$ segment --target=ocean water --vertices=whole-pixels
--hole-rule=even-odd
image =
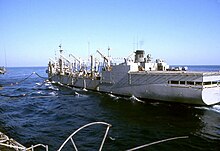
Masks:
[[[121,151],[142,145],[170,138],[184,136],[188,136],[188,138],[174,140],[152,145],[140,150],[145,150],[156,151],[160,150],[167,151],[173,150],[184,151],[208,151],[206,150],[216,151],[220,150],[220,104],[209,107],[194,106],[179,104],[173,104],[158,102],[145,103],[133,98],[125,98],[78,89],[74,88],[72,89],[51,84],[50,82],[46,81],[47,77],[45,71],[47,67],[35,67],[31,68],[7,68],[7,73],[4,75],[0,75],[0,131],[3,132],[27,147],[40,143],[49,145],[49,151],[56,151],[66,139],[71,134],[80,127],[86,124],[99,121],[106,122],[112,125],[110,129],[103,148],[104,151]],[[94,125],[83,130],[76,134],[73,138],[79,150],[89,151],[98,150],[105,132],[106,126],[100,125]],[[216,71],[220,71],[220,66],[189,66],[189,70]],[[74,150],[72,144],[68,143],[63,150]],[[43,148],[38,149],[43,151]]]

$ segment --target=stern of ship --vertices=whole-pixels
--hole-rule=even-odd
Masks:
[[[207,87],[203,88],[202,93],[202,98],[203,102],[207,105],[212,105],[216,104],[220,102],[220,87],[216,86],[217,87]]]

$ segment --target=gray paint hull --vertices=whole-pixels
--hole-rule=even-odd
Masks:
[[[159,77],[146,75],[127,74],[121,77],[121,79],[116,82],[114,81],[105,81],[101,79],[100,80],[88,78],[78,77],[74,77],[67,75],[58,75],[54,74],[54,75],[50,77],[51,81],[58,83],[60,83],[74,87],[83,88],[90,90],[102,92],[109,93],[117,95],[129,96],[134,96],[138,98],[145,99],[173,102],[192,104],[199,105],[210,105],[218,103],[220,100],[220,86],[212,87],[190,86],[181,86],[177,84],[171,85],[166,82],[162,82],[161,80],[173,77],[174,76],[169,76],[165,78],[160,75]],[[150,81],[146,82],[151,77],[155,78],[153,80],[159,82],[154,82]],[[139,79],[139,82],[135,81],[135,78]],[[201,78],[200,76],[196,78]]]

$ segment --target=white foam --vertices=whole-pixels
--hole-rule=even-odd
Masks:
[[[52,84],[46,83],[45,82],[45,86],[50,86]]]
[[[41,94],[42,94],[42,91],[39,91],[36,93]]]
[[[133,95],[129,98],[138,102],[145,103],[145,102],[139,99]]]
[[[208,110],[220,113],[220,105],[215,105],[211,107],[196,107],[194,108],[201,109]]]
[[[214,105],[212,108],[213,111],[220,113],[220,105]]]
[[[75,95],[79,97],[81,95],[77,92],[75,92]]]
[[[116,96],[110,93],[108,95],[111,97],[116,97]]]
[[[40,86],[42,84],[40,83],[36,83],[36,85]]]
[[[85,88],[83,88],[83,91],[89,91]]]
[[[120,98],[110,93],[108,95],[113,98],[115,99],[119,99]]]
[[[48,93],[52,96],[56,96],[56,94],[57,93],[53,92]]]
[[[58,91],[59,89],[52,86],[48,87],[48,88],[53,90]]]

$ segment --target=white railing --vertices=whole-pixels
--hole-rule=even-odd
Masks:
[[[30,146],[32,147],[27,148],[21,144],[11,138],[10,138],[6,135],[0,132],[0,146],[3,146],[8,148],[12,148],[17,151],[34,151],[34,148],[40,147],[40,146],[45,148],[46,151],[48,151],[48,145],[39,144],[35,145]]]
[[[81,127],[71,134],[64,142],[60,147],[58,150],[59,151],[63,150],[62,149],[69,140],[71,141],[73,145],[75,150],[78,151],[78,150],[74,141],[73,140],[73,136],[78,132],[83,129],[92,125],[99,124],[107,125],[107,127],[104,137],[100,146],[99,151],[101,151],[103,146],[108,133],[109,129],[111,126],[110,124],[103,122],[93,122],[88,124],[87,124]]]
[[[46,151],[48,151],[48,145],[40,144],[30,146],[32,147],[27,148],[14,140],[10,138],[4,134],[0,132],[0,146],[4,146],[6,147],[15,149],[17,151],[34,151],[35,148],[40,147],[44,147]],[[101,143],[99,150],[100,151],[102,150],[103,146],[107,136],[109,129],[111,126],[110,124],[103,122],[93,122],[88,124],[87,124],[81,127],[71,134],[64,142],[57,151],[61,151],[68,141],[71,141],[75,150],[78,151],[78,150],[74,141],[73,138],[74,135],[81,130],[92,125],[98,124],[107,125],[107,126],[104,137]],[[169,141],[180,139],[185,139],[190,137],[188,136],[181,136],[179,137],[174,137],[161,140],[153,142],[136,147],[129,149],[125,150],[128,151],[133,151],[141,149],[154,145],[162,143]]]

